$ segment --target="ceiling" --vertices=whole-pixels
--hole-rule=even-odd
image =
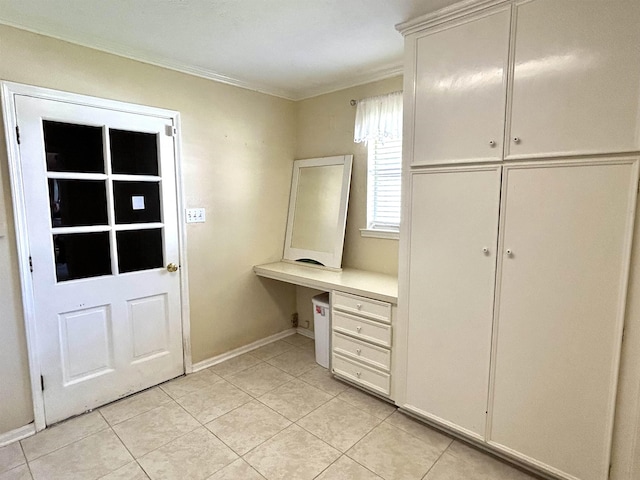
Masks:
[[[393,25],[454,3],[455,0],[0,0],[0,22],[9,25],[150,63],[290,99],[297,100],[400,74],[402,67],[403,39]]]

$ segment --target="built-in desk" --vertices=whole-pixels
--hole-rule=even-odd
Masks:
[[[398,286],[397,277],[393,276],[356,269],[346,268],[339,272],[325,270],[313,267],[285,262],[272,263],[254,266],[254,272],[259,276],[273,279],[319,290],[330,291],[336,290],[390,303],[397,304]]]
[[[333,374],[357,386],[392,400],[393,396],[392,361],[392,334],[394,311],[397,304],[397,277],[349,268],[337,272],[286,262],[277,262],[269,264],[254,266],[254,272],[259,276],[320,290],[331,292],[331,370]]]

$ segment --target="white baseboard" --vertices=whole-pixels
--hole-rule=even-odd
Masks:
[[[193,373],[204,369],[251,351],[281,339],[296,334],[296,328],[291,328],[244,346],[214,357],[199,362],[192,365],[192,369]]]
[[[296,330],[298,334],[299,334],[307,337],[313,339],[315,338],[314,333],[313,331],[305,328],[299,327],[298,326]]]
[[[0,434],[0,447],[2,447],[28,437],[36,433],[35,426],[32,422],[29,424],[18,428],[2,434]]]

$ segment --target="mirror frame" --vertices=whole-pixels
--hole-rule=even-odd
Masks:
[[[349,194],[350,189],[353,155],[336,156],[296,160],[294,161],[287,223],[284,248],[283,261],[304,265],[337,270],[341,269]],[[291,247],[299,177],[301,168],[310,167],[329,166],[344,165],[342,180],[340,204],[340,208],[333,238],[333,251],[329,253]],[[301,259],[311,260],[323,265],[318,265],[314,263],[300,262]]]

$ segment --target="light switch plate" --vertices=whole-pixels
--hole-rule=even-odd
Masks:
[[[186,223],[205,223],[205,208],[190,208],[186,210]]]

